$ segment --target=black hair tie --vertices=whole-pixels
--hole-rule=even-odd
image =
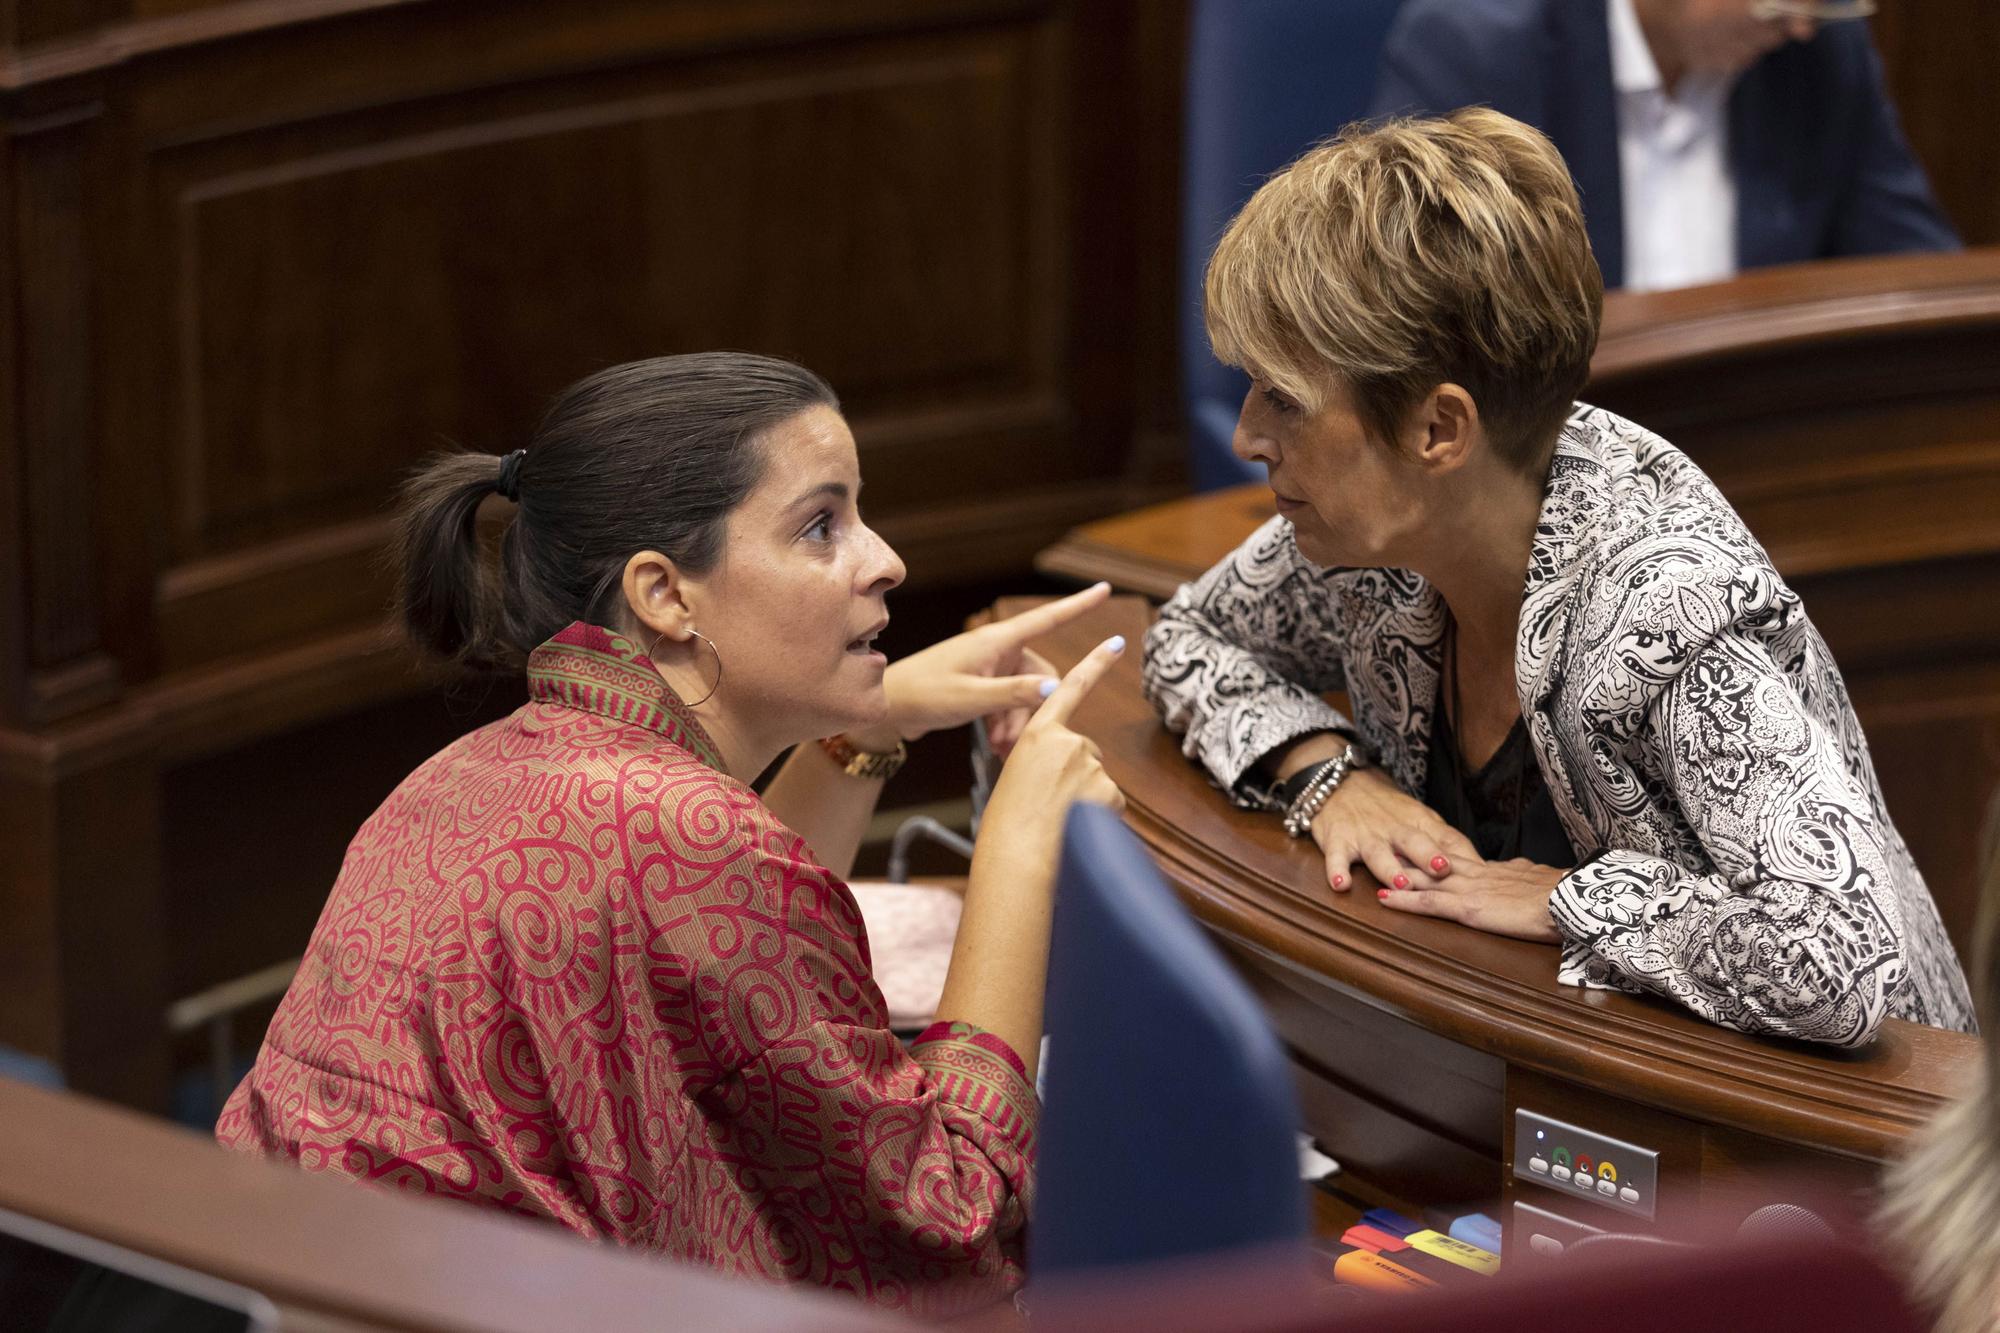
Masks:
[[[507,500],[518,503],[519,495],[519,474],[526,453],[526,449],[517,449],[502,459],[496,483],[497,492]]]

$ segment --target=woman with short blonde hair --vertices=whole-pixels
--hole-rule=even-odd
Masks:
[[[1539,132],[1498,113],[1474,108],[1445,121],[1355,125],[1269,181],[1231,223],[1206,271],[1207,324],[1217,357],[1232,365],[1257,367],[1273,386],[1310,412],[1320,409],[1334,367],[1364,422],[1379,438],[1390,438],[1409,409],[1437,382],[1459,382],[1478,399],[1488,434],[1509,459],[1530,470],[1539,467],[1585,381],[1598,336],[1603,287],[1583,229],[1580,203],[1566,169]]]
[[[1963,1029],[1974,1021],[1965,982],[1928,890],[1892,824],[1838,670],[1801,604],[1714,485],[1672,445],[1629,421],[1577,401],[1597,339],[1602,288],[1568,170],[1543,135],[1494,111],[1469,109],[1446,118],[1354,126],[1269,179],[1226,230],[1208,267],[1205,313],[1216,354],[1251,374],[1233,445],[1239,457],[1266,465],[1279,515],[1165,607],[1147,642],[1146,688],[1187,751],[1238,804],[1283,813],[1288,830],[1316,838],[1336,893],[1365,865],[1385,907],[1559,946],[1562,982],[1660,994],[1724,1026],[1850,1046],[1869,1041],[1886,1015]],[[1351,717],[1321,698],[1346,690]]]

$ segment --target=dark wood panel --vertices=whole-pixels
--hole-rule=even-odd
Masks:
[[[144,746],[112,745],[86,765],[64,769],[44,747],[0,747],[0,835],[8,852],[0,861],[0,959],[7,967],[8,991],[0,1007],[0,1041],[56,1061],[79,1090],[146,1105],[163,1099],[166,1089],[159,869],[160,821],[154,756]]]
[[[2000,46],[2000,9],[1986,0],[1923,0],[1884,5],[1870,23],[1884,64],[1885,77],[1913,150],[1927,170],[1940,203],[1970,245],[2000,244],[2000,184],[1996,184],[1995,164],[2000,161],[2000,120],[1991,114],[1990,57]]]
[[[521,704],[525,693],[517,681],[468,682],[452,690],[356,711],[164,769],[161,776],[162,883],[167,995],[179,998],[232,979],[260,966],[303,953],[354,833],[410,771],[454,739]],[[252,1050],[259,1032],[246,1025],[240,1038]]]
[[[12,124],[7,176],[17,328],[15,416],[10,434],[19,462],[19,532],[26,659],[20,714],[29,722],[49,722],[113,698],[119,683],[115,663],[101,650],[96,538],[89,483],[99,382],[92,295],[95,251],[101,235],[87,206],[94,166],[93,141],[101,135],[102,105],[88,100],[59,112]]]
[[[453,108],[471,118],[422,134],[386,135],[373,123],[344,128],[367,146],[298,159],[261,136],[231,142],[220,160],[172,163],[182,222],[178,260],[188,295],[190,437],[184,441],[180,536],[189,555],[288,530],[315,512],[377,512],[389,477],[441,437],[503,445],[523,436],[545,398],[581,371],[651,351],[741,345],[782,348],[824,372],[857,406],[932,396],[940,385],[1023,382],[1024,302],[1048,298],[1025,281],[1027,192],[1020,167],[1023,49],[1016,33],[948,49],[914,49],[852,66],[807,67],[694,91],[606,87],[595,77],[570,90],[591,100],[569,105]],[[283,137],[323,139],[326,125]],[[244,158],[258,167],[214,176]]]
[[[2000,790],[2000,667],[1989,662],[1850,678],[1850,686],[1896,826],[1922,867],[1952,939],[1969,967],[1974,957],[1974,928],[1980,897],[1980,870],[1976,835],[1988,815],[1991,794]],[[1993,578],[1984,589],[1966,589],[1961,595],[1987,594],[1977,605],[2000,607],[2000,578]]]
[[[1306,1128],[1345,1169],[1395,1197],[1437,1203],[1484,1200],[1491,1196],[1503,1099],[1504,1063],[1489,1054],[1452,1041],[1377,1006],[1370,998],[1345,993],[1322,977],[1287,967],[1283,961],[1224,937],[1221,943],[1257,996],[1287,1048],[1297,1074]]]
[[[821,369],[844,392],[869,468],[885,477],[870,498],[886,516],[1021,483],[1009,461],[1067,430],[1053,382],[1050,200],[1026,161],[1040,134],[1030,33],[1008,30],[933,41],[875,43],[849,54],[740,63],[692,88],[672,66],[366,117],[205,142],[162,161],[162,190],[176,200],[185,426],[175,476],[177,565],[161,583],[161,665],[173,671],[246,646],[244,625],[271,643],[375,613],[380,586],[315,579],[327,560],[374,554],[360,525],[381,512],[396,475],[444,439],[502,451],[519,441],[549,395],[580,372],[634,356],[714,345],[779,349]],[[894,463],[918,448],[962,459],[950,474]],[[1054,466],[1043,485],[1083,469]]]

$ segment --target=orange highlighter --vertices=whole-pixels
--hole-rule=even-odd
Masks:
[[[1413,1272],[1397,1263],[1365,1250],[1355,1249],[1340,1256],[1334,1266],[1334,1277],[1336,1282],[1378,1291],[1405,1292],[1434,1288],[1437,1284],[1433,1280]]]

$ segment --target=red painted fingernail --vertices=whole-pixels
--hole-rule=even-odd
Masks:
[[[1378,889],[1377,894],[1378,900],[1385,900],[1389,895],[1389,890],[1385,889]]]
[[[1395,888],[1400,889],[1407,889],[1410,882],[1406,875],[1400,874],[1394,877],[1393,883]]]
[[[1441,855],[1433,858],[1430,864],[1432,871],[1438,874],[1443,874],[1449,871],[1450,865],[1446,858]]]
[[[1345,876],[1340,874],[1334,874],[1331,879],[1331,883],[1333,887],[1338,888],[1343,887],[1346,882]]]

